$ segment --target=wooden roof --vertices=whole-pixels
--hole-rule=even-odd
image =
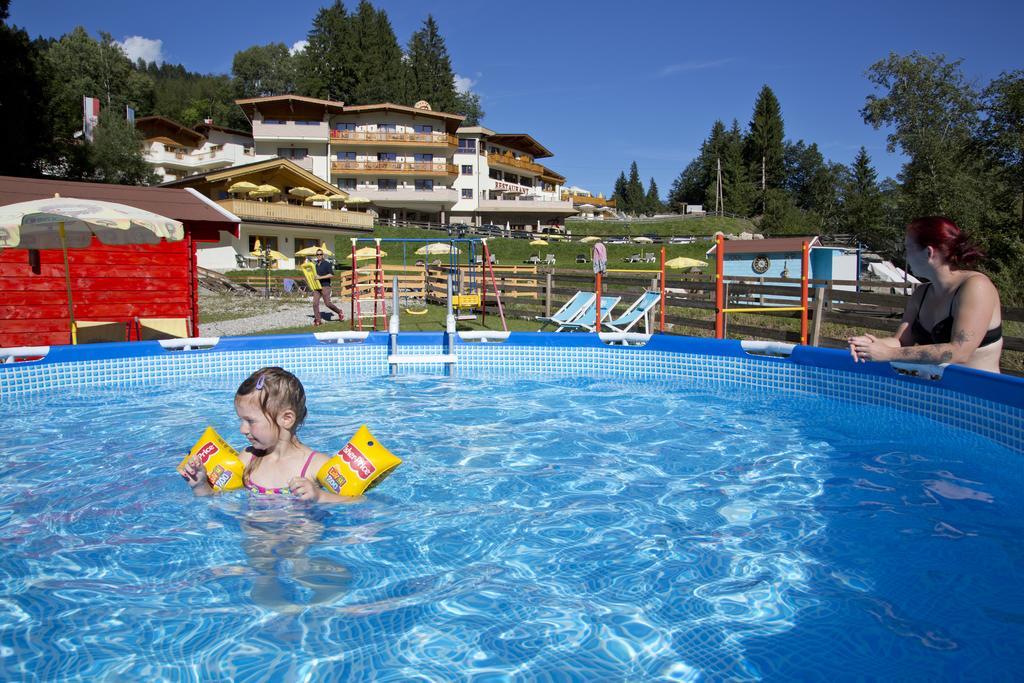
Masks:
[[[345,103],[295,95],[276,96],[251,98],[235,100],[236,104],[242,108],[248,118],[252,120],[257,110],[266,117],[270,118],[295,116],[300,115],[321,118],[325,112],[333,114],[343,113]]]
[[[283,190],[293,187],[303,186],[323,194],[338,194],[347,195],[348,193],[331,184],[287,159],[275,158],[194,175],[164,183],[161,187],[193,187],[208,196],[214,196],[210,193],[226,188],[235,182],[248,181],[257,185],[264,184],[271,184]]]
[[[211,123],[202,123],[193,127],[194,130],[208,137],[209,137],[209,131],[218,131],[228,134],[252,138],[252,132],[239,130],[216,125]]]
[[[448,132],[455,133],[465,117],[461,115],[412,107],[390,103],[380,103],[376,104],[344,106],[344,113],[358,113],[382,111],[387,112],[394,112],[442,120],[445,124]]]
[[[822,246],[817,235],[808,237],[795,237],[742,240],[726,240],[724,252],[725,256],[742,254],[783,253],[801,252],[803,241],[809,241],[809,247]],[[717,243],[705,253],[709,255],[716,251]]]
[[[499,134],[488,136],[487,141],[529,153],[535,158],[542,158],[554,156],[552,152],[538,142],[528,134]]]
[[[163,143],[168,139],[183,146],[198,147],[202,145],[206,138],[203,134],[187,127],[177,121],[161,116],[138,117],[135,122],[135,127],[143,136],[147,140],[157,139]]]
[[[88,199],[121,203],[181,221],[185,224],[185,229],[200,239],[216,238],[216,231],[225,230],[237,235],[239,223],[237,218],[196,193],[182,189],[122,185],[0,176],[0,206],[26,201],[50,198],[57,194],[63,197]]]
[[[558,184],[564,184],[566,178],[552,169],[551,169],[541,164],[543,170],[541,176],[542,179],[555,181]]]

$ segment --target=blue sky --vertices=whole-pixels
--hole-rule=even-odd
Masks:
[[[978,0],[974,3],[939,1],[784,2],[596,1],[574,2],[519,0],[515,2],[382,0],[374,4],[386,10],[403,46],[430,11],[441,26],[455,69],[483,99],[486,126],[500,132],[528,132],[556,154],[547,164],[568,177],[568,183],[608,194],[618,173],[636,159],[645,184],[653,175],[664,198],[674,178],[694,156],[716,117],[746,127],[758,89],[767,82],[781,101],[787,139],[817,142],[825,157],[848,164],[861,144],[866,147],[881,177],[896,175],[903,160],[886,151],[885,134],[864,124],[858,112],[871,89],[863,72],[891,51],[937,53],[964,60],[964,74],[983,85],[1003,71],[1024,68],[1020,28],[1024,23],[1024,2]],[[35,35],[58,36],[81,24],[93,35],[105,30],[129,47],[200,72],[229,73],[234,53],[252,45],[278,41],[290,45],[304,39],[322,2],[251,0],[223,3],[182,0],[172,5],[125,0],[12,0],[10,21]]]

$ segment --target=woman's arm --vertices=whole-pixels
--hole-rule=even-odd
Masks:
[[[868,348],[873,346],[886,347],[893,349],[912,346],[914,342],[910,331],[913,321],[917,318],[924,289],[920,286],[912,295],[906,306],[900,325],[894,335],[890,337],[879,337],[869,334],[858,335],[847,339],[851,354],[855,362],[880,359],[871,357],[870,352],[865,356],[857,349]]]

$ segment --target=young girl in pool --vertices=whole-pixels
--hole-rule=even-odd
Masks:
[[[240,421],[240,431],[251,444],[239,454],[244,465],[243,484],[253,494],[291,496],[314,502],[352,502],[323,489],[315,480],[316,474],[329,457],[301,443],[296,433],[307,415],[304,387],[295,376],[282,368],[268,367],[257,371],[242,382],[235,395],[234,406]],[[200,459],[194,456],[187,462],[183,475],[197,497],[214,494]]]

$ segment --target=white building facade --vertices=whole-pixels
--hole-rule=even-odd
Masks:
[[[143,156],[163,182],[178,180],[193,175],[223,168],[249,163],[255,159],[254,144],[252,136],[245,132],[214,125],[209,122],[190,128],[165,117],[151,116],[138,118],[135,125],[143,138]]]

